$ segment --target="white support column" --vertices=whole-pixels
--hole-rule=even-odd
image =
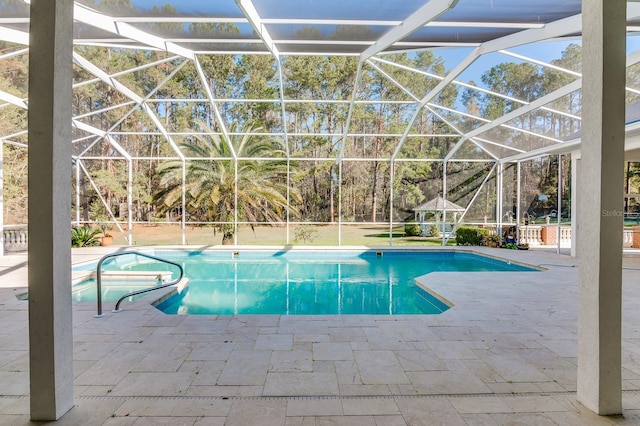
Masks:
[[[522,217],[521,206],[521,162],[517,160],[516,168],[517,166],[516,179],[516,242],[520,245],[520,229]]]
[[[390,162],[390,193],[389,224],[389,246],[393,246],[393,218],[394,220],[393,211],[394,189],[395,162],[392,159]]]
[[[614,415],[622,412],[621,371],[621,349],[622,229],[625,106],[626,0],[582,0],[583,34],[582,138],[581,147],[582,165],[578,204],[580,223],[578,240],[579,264],[578,347],[577,399],[599,415]]]
[[[80,220],[81,216],[80,211],[80,204],[81,200],[80,193],[80,167],[78,163],[81,160],[77,157],[74,157],[75,159],[74,163],[75,167],[75,173],[76,191],[75,195],[76,205],[75,218],[76,216],[76,226],[80,226]]]
[[[29,243],[28,247],[30,398],[31,420],[57,420],[73,407],[73,356],[71,289],[71,250],[70,243],[71,189],[72,49],[73,0],[30,0],[29,123],[28,193],[29,204],[28,223]]]
[[[557,189],[557,209],[556,207],[557,215],[557,232],[556,238],[557,248],[556,253],[560,255],[561,247],[561,227],[562,205],[562,178],[563,174],[562,167],[562,156],[560,153],[558,156],[558,165],[557,178],[558,182]]]
[[[498,164],[496,184],[496,233],[498,236],[502,236],[503,202],[503,186],[504,164],[502,163]]]
[[[180,228],[181,226],[181,244],[186,246],[186,184],[186,163],[184,159],[182,159],[182,173],[181,180],[182,178],[181,193],[181,209],[182,211]]]
[[[443,200],[442,220],[441,245],[445,246],[447,241],[446,234],[446,214],[447,192],[447,161],[443,161],[443,192],[442,196]],[[436,206],[437,209],[437,203]]]
[[[571,256],[575,258],[578,254],[577,245],[578,247],[579,235],[578,208],[577,206],[579,197],[578,194],[579,183],[581,178],[580,173],[581,163],[579,151],[573,151],[571,154],[571,186],[570,190],[571,206],[571,210],[570,214],[571,220]]]
[[[4,141],[0,138],[0,257],[4,256],[4,218],[3,214],[4,208],[4,199],[3,178],[3,153]]]
[[[338,186],[338,246],[342,246],[342,184]],[[338,168],[339,182],[342,182],[342,160],[338,164]]]
[[[133,162],[130,157],[127,161],[128,172],[127,189],[127,205],[128,227],[128,232],[127,237],[128,245],[133,245],[133,230],[132,232],[133,224]]]

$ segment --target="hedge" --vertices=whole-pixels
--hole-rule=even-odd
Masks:
[[[456,245],[482,245],[483,243],[484,236],[489,234],[489,230],[484,228],[472,227],[459,227],[456,231]]]

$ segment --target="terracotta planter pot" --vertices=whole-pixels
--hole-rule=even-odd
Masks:
[[[101,246],[108,246],[112,245],[113,239],[113,237],[111,236],[103,236],[101,239]]]

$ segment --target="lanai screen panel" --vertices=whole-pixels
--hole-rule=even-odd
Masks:
[[[155,169],[167,161],[189,162],[188,146],[219,141],[227,167],[243,166],[249,160],[234,148],[241,138],[278,138],[283,148],[269,157],[290,162],[284,186],[304,192],[306,199],[287,194],[290,205],[314,214],[296,217],[280,213],[278,219],[295,226],[312,220],[324,224],[398,220],[408,207],[400,192],[392,193],[415,168],[447,169],[445,162],[467,162],[459,173],[473,175],[501,159],[560,144],[580,131],[580,88],[535,106],[539,99],[580,80],[580,0],[461,0],[457,1],[393,0],[375,3],[368,0],[303,0],[131,1],[80,0],[75,2],[74,45],[74,155],[93,164],[116,160]],[[18,76],[26,66],[29,5],[21,0],[0,1],[0,140],[7,145],[26,129],[26,79]],[[510,79],[495,71],[502,63],[505,69],[527,69],[547,86],[517,92]],[[459,186],[453,174],[448,182],[442,176],[421,183],[423,194],[412,195],[416,200],[441,191],[452,195]],[[640,73],[634,60],[628,71],[628,103],[639,97]],[[485,197],[483,211],[469,211],[478,218],[496,220],[487,200],[493,190],[489,179],[476,203]],[[573,45],[546,55],[550,45],[534,47],[547,36]],[[200,213],[190,205],[176,205],[175,216],[192,221]],[[232,217],[233,225],[267,223],[265,218]],[[639,4],[629,2],[629,23],[640,22]],[[347,199],[360,193],[365,202],[355,208]],[[313,182],[323,191],[314,194],[303,183]],[[146,187],[147,198],[155,195]]]

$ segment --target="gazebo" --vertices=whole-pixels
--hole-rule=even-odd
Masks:
[[[465,211],[465,208],[458,205],[448,200],[445,200],[440,194],[438,196],[417,206],[413,209],[415,216],[415,220],[420,224],[423,234],[425,230],[424,224],[426,215],[434,212],[436,220],[436,224],[442,233],[445,233],[446,229],[446,216],[447,212],[453,212],[454,216],[453,217],[454,222],[457,221],[457,214]]]

